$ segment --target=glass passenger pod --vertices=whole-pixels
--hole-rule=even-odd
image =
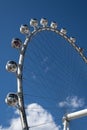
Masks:
[[[13,38],[11,44],[13,48],[19,49],[21,47],[22,43],[22,41],[18,38]]]
[[[38,20],[36,19],[31,19],[30,22],[30,26],[35,27],[35,28],[38,27]]]
[[[66,35],[67,31],[65,28],[63,28],[59,31],[64,35]]]
[[[83,53],[84,49],[79,47],[79,52],[82,53]]]
[[[16,106],[18,103],[18,98],[17,94],[13,93],[8,93],[8,94],[5,100],[6,103],[11,106]]]
[[[29,34],[30,33],[28,25],[21,25],[20,30],[21,33],[24,34]]]
[[[46,27],[48,23],[48,20],[46,18],[42,18],[40,21],[40,24],[44,27]]]
[[[8,61],[6,65],[6,70],[10,72],[16,72],[17,70],[17,63],[13,61]]]
[[[76,42],[76,38],[72,37],[70,37],[70,41],[73,43],[75,43]]]
[[[57,23],[55,22],[51,22],[51,23],[50,27],[54,29],[57,29]]]

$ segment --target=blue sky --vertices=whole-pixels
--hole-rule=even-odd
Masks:
[[[29,122],[30,127],[35,125],[52,121],[49,125],[44,125],[41,127],[32,127],[31,129],[35,130],[40,129],[50,129],[61,130],[62,128],[62,117],[65,113],[80,110],[86,108],[87,106],[86,100],[87,96],[87,66],[78,54],[65,40],[58,36],[58,37],[54,34],[49,34],[47,31],[45,35],[44,31],[42,34],[37,36],[32,40],[30,45],[28,46],[28,50],[26,54],[25,62],[24,77],[25,79],[23,83],[24,87],[25,99],[25,103],[28,107],[27,111],[27,115]],[[25,37],[20,33],[19,29],[22,24],[29,24],[30,18],[35,18],[39,20],[44,17],[48,19],[50,25],[50,21],[57,21],[59,30],[63,27],[67,29],[69,37],[70,36],[76,37],[76,44],[84,49],[84,53],[87,57],[87,16],[86,14],[87,10],[87,4],[86,0],[80,1],[82,0],[66,0],[68,1],[60,0],[47,0],[43,1],[39,0],[34,1],[34,0],[19,0],[11,1],[13,0],[4,1],[0,0],[0,46],[1,44],[0,51],[0,75],[1,79],[0,86],[0,126],[0,130],[11,130],[11,129],[15,130],[19,129],[19,126],[15,127],[15,125],[19,120],[16,109],[10,107],[6,105],[4,100],[8,92],[16,92],[17,88],[16,79],[15,74],[9,73],[5,70],[5,66],[8,60],[13,60],[18,62],[19,52],[11,47],[11,41],[13,37],[17,37],[24,41]],[[78,119],[70,122],[70,126],[71,130],[76,129],[82,130],[86,130],[86,123],[87,117],[83,117],[85,118]],[[34,111],[29,111],[31,109]],[[56,41],[58,44],[56,45]]]

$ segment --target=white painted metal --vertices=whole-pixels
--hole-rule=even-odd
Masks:
[[[66,115],[66,119],[70,121],[70,120],[82,117],[87,116],[87,109],[83,109],[85,110],[82,110],[68,114]]]
[[[46,27],[42,26],[44,27],[39,27],[37,28],[26,37],[28,38],[26,38],[22,48],[21,49],[19,59],[17,74],[17,81],[18,91],[18,95],[19,105],[21,109],[20,110],[20,114],[22,122],[23,130],[29,130],[29,129],[26,117],[24,106],[23,91],[22,80],[22,76],[23,66],[24,58],[27,46],[29,42],[34,36],[35,35],[40,32],[42,31],[49,30],[47,31],[52,31],[57,34],[61,36],[66,40],[68,41],[66,42],[69,42],[80,55],[85,62],[87,63],[87,60],[83,53],[79,52],[79,48],[76,44],[69,40],[71,39],[66,35],[61,35],[60,30],[54,28],[48,27]],[[69,130],[69,125],[67,125],[67,121],[65,119],[64,124],[64,130]],[[66,118],[71,119],[72,115],[71,114],[66,116],[68,117]]]
[[[24,105],[23,91],[22,80],[22,73],[23,67],[24,57],[25,51],[28,43],[28,39],[26,39],[24,45],[27,45],[25,46],[23,46],[20,53],[19,61],[17,73],[17,82],[18,96],[19,106],[20,108],[19,109],[21,120],[23,130],[29,130],[28,123],[27,122],[25,110]]]
[[[57,27],[56,24],[54,28],[47,26],[48,21],[46,19],[42,19],[41,24],[42,26],[43,24],[43,26],[35,28],[34,27],[34,31],[30,32],[28,33],[30,34],[27,34],[25,41],[20,50],[20,54],[19,59],[17,71],[17,86],[18,100],[19,110],[21,118],[23,130],[29,130],[28,124],[27,122],[25,110],[24,105],[23,90],[22,78],[23,66],[24,60],[26,49],[28,44],[31,39],[32,38],[38,33],[42,31],[49,30],[47,31],[52,31],[57,34],[64,38],[64,39],[72,45],[75,50],[79,53],[83,60],[87,63],[87,59],[84,55],[83,52],[80,51],[78,46],[65,34],[67,33],[62,34],[56,27]],[[87,109],[85,110],[84,110],[77,112],[69,114],[68,113],[65,117],[64,123],[63,121],[64,125],[64,129],[62,130],[69,130],[69,124],[68,120],[70,120],[81,117],[87,115]],[[36,25],[36,24],[37,23],[33,24]]]
[[[67,120],[64,120],[63,124],[64,126],[63,130],[67,130]]]

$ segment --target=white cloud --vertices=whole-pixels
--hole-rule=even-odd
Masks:
[[[27,111],[26,109],[28,123],[30,128],[30,130],[49,130],[47,129],[54,130],[58,130],[62,127],[61,126],[57,126],[54,121],[51,114],[49,113],[39,105],[35,103],[32,104],[27,106]],[[10,124],[11,125],[7,128],[3,128],[5,127],[0,126],[0,130],[17,130],[21,129],[19,130],[23,129],[21,127],[21,123],[20,118],[13,118],[15,119],[11,119]],[[19,112],[15,112],[16,114]]]
[[[71,97],[67,97],[65,101],[63,101],[59,102],[59,107],[66,107],[71,109],[72,111],[78,109],[76,108],[80,108],[84,106],[84,99],[80,98],[76,97],[78,96],[73,96]]]

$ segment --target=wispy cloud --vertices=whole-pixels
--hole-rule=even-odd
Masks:
[[[42,64],[46,63],[48,61],[48,57],[46,57],[48,56],[44,57],[41,63]]]
[[[59,107],[64,108],[62,107],[67,107],[67,109],[71,109],[71,111],[73,111],[84,106],[84,99],[83,98],[79,98],[76,96],[71,96],[73,97],[68,97],[64,100],[66,101],[63,101],[59,102]]]
[[[28,105],[26,110],[28,123],[31,130],[49,130],[47,129],[54,130],[58,130],[62,127],[60,125],[58,126],[56,125],[51,114],[49,113],[39,105],[35,103],[34,103],[30,105]],[[0,130],[17,130],[21,129],[19,130],[23,129],[21,127],[21,123],[20,118],[13,118],[12,120],[11,118],[10,125],[8,128],[3,128],[5,127],[0,126]],[[16,110],[15,114],[19,113],[17,111]]]
[[[32,78],[35,79],[36,79],[36,76],[34,72],[31,72]]]

